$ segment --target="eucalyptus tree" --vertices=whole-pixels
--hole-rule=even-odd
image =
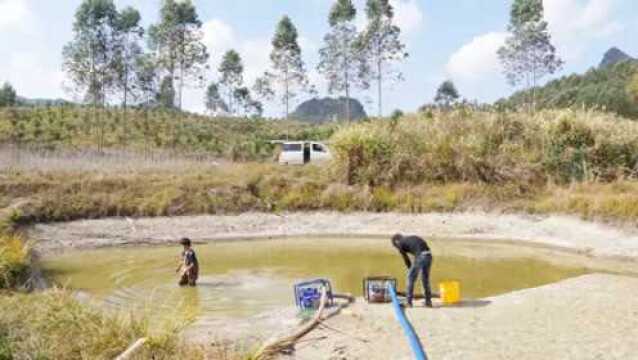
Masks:
[[[356,16],[356,9],[351,0],[337,0],[333,5],[330,11],[329,18],[330,32],[324,36],[324,47],[319,50],[320,59],[317,70],[328,80],[328,88],[330,93],[343,91],[345,95],[346,118],[349,122],[351,117],[350,100],[350,93],[353,87],[367,88],[367,84],[357,74],[361,72],[360,68],[365,62],[361,61],[362,52],[358,42],[358,35],[354,20]]]
[[[383,113],[383,83],[385,79],[396,81],[402,79],[402,74],[393,67],[394,63],[401,61],[408,57],[408,53],[405,50],[406,46],[402,43],[400,38],[401,30],[394,22],[394,10],[389,0],[367,0],[366,7],[367,24],[365,29],[360,36],[359,43],[365,55],[360,58],[365,62],[360,68],[360,75],[365,82],[377,81],[377,92],[378,114],[380,118]]]
[[[253,98],[250,90],[246,87],[240,87],[234,90],[234,99],[237,106],[237,113],[241,109],[243,115],[248,115],[261,116],[263,112],[263,107],[261,103]]]
[[[507,28],[510,34],[505,43],[498,51],[498,55],[509,83],[514,86],[524,83],[525,89],[530,89],[529,111],[535,111],[535,92],[538,81],[543,77],[549,74],[553,74],[561,68],[563,64],[551,42],[551,36],[548,29],[548,24],[544,19],[544,9],[542,0],[514,0],[510,13],[510,22]]]
[[[445,108],[449,109],[451,105],[455,103],[460,97],[459,93],[454,84],[451,80],[446,80],[441,84],[437,90],[434,100],[436,104]]]
[[[304,62],[302,58],[302,51],[298,41],[298,31],[288,16],[284,16],[277,25],[272,41],[272,50],[270,55],[271,65],[271,70],[266,72],[261,78],[257,79],[253,88],[256,94],[265,99],[270,100],[275,97],[278,97],[285,108],[285,118],[289,119],[291,101],[297,96],[299,91],[306,92],[312,92],[312,87],[310,86]]]
[[[73,91],[83,93],[86,101],[91,103],[94,109],[93,114],[97,131],[97,141],[98,151],[102,151],[105,141],[105,124],[100,113],[95,110],[97,106],[105,107],[108,96],[116,91],[120,56],[118,18],[118,13],[113,0],[83,0],[76,11],[73,26],[73,38],[63,49],[63,67],[73,86]]]
[[[150,47],[159,54],[160,65],[167,74],[166,79],[171,82],[171,87],[175,90],[175,80],[179,81],[177,93],[177,106],[181,111],[183,100],[183,90],[187,80],[194,80],[201,84],[203,80],[203,74],[207,67],[209,56],[207,49],[203,42],[202,23],[199,18],[196,9],[191,0],[162,0],[159,22],[149,28]]]
[[[157,101],[159,106],[165,109],[176,109],[175,100],[176,94],[174,86],[174,82],[172,78],[168,75],[163,77],[160,83],[159,90],[157,97]]]
[[[0,90],[0,107],[10,107],[16,105],[17,101],[17,95],[15,90],[9,82],[5,82]]]
[[[244,68],[241,57],[235,50],[229,50],[224,55],[218,68],[221,78],[219,82],[225,93],[226,99],[226,103],[229,112],[234,114],[237,110],[234,106],[238,99],[238,89],[242,88],[244,81],[243,75],[244,71]]]
[[[152,54],[143,54],[135,59],[134,68],[134,77],[135,87],[137,91],[138,99],[145,108],[153,107],[157,105],[160,99],[160,86],[161,80],[160,71],[157,62],[157,58]]]
[[[139,44],[144,35],[144,29],[141,25],[141,16],[138,10],[132,7],[128,7],[119,12],[116,24],[119,35],[119,60],[118,85],[122,93],[122,105],[125,110],[128,105],[129,95],[133,90],[135,82],[130,78],[136,74],[134,70],[138,58],[143,55],[143,50]]]
[[[207,88],[204,101],[205,102],[205,106],[208,112],[214,115],[223,112],[228,112],[228,108],[220,93],[218,84],[212,82]]]
[[[76,11],[73,26],[73,39],[63,49],[63,67],[69,79],[73,85],[73,90],[84,94],[86,100],[95,105],[105,105],[108,93],[114,90],[117,80],[118,56],[118,14],[113,0],[83,0]]]

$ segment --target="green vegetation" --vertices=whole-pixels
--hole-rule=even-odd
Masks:
[[[9,143],[28,148],[37,148],[47,150],[65,149],[88,150],[127,149],[145,153],[149,157],[159,150],[164,150],[183,155],[203,155],[234,160],[261,160],[272,157],[275,147],[269,141],[284,138],[324,140],[330,137],[336,126],[328,125],[311,127],[294,122],[274,121],[258,119],[214,118],[172,111],[121,110],[115,109],[95,110],[77,107],[7,109],[0,111],[0,143]]]
[[[638,103],[636,99],[636,87],[632,81],[637,74],[638,66],[635,61],[626,61],[600,68],[593,68],[582,75],[574,74],[551,81],[544,86],[535,89],[536,109],[570,108],[575,109],[595,109],[613,112],[622,116],[633,118],[638,117]],[[530,95],[530,91],[515,92],[511,97],[499,101],[495,106],[510,109],[516,109],[525,104]]]

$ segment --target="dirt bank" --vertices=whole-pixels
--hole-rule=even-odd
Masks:
[[[538,244],[559,247],[596,256],[638,258],[638,229],[620,228],[580,220],[574,217],[553,216],[506,215],[485,213],[419,214],[386,214],[358,213],[348,214],[321,212],[317,213],[294,213],[281,215],[257,213],[248,213],[236,216],[209,216],[131,219],[119,218],[77,221],[67,223],[35,225],[30,231],[30,237],[36,241],[36,248],[44,253],[63,249],[86,248],[132,244],[159,244],[173,241],[185,235],[197,241],[204,241],[256,237],[274,237],[304,235],[335,235],[339,234],[387,236],[398,231],[430,236],[485,240],[503,240]]]

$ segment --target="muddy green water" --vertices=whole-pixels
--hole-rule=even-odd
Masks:
[[[58,283],[86,294],[109,306],[126,309],[142,306],[160,311],[187,304],[201,314],[225,316],[244,316],[293,304],[292,288],[295,281],[308,278],[325,277],[330,279],[336,291],[362,295],[362,279],[367,276],[389,275],[398,278],[400,290],[405,287],[405,268],[399,255],[386,239],[359,239],[298,238],[292,239],[241,241],[195,245],[201,268],[198,288],[179,289],[175,270],[179,261],[180,246],[165,247],[122,248],[72,252],[47,259],[44,263],[45,272]],[[515,246],[492,246],[440,240],[431,242],[433,251],[432,286],[436,292],[439,281],[453,279],[461,281],[463,298],[476,299],[555,282],[589,272],[584,267],[576,265],[562,266],[542,259],[541,251],[527,249],[519,253]]]

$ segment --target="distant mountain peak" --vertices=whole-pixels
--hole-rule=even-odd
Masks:
[[[635,60],[633,58],[618,48],[616,47],[612,47],[605,53],[601,62],[599,66],[601,68],[613,65],[617,63],[630,60]]]
[[[346,97],[334,98],[327,97],[325,98],[314,98],[306,101],[299,105],[293,114],[291,114],[294,119],[308,122],[319,123],[347,118],[346,117]],[[367,117],[364,107],[357,99],[349,98],[351,120],[359,120]]]

